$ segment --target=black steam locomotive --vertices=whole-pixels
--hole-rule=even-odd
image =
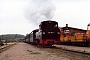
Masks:
[[[25,42],[33,44],[41,45],[45,47],[46,46],[52,46],[54,44],[59,44],[60,42],[60,31],[58,27],[58,23],[56,21],[52,21],[48,20],[50,21],[44,21],[40,23],[39,28],[39,29],[34,30],[29,34],[27,34],[24,40]]]

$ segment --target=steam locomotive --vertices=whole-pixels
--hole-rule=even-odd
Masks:
[[[47,20],[49,21],[42,21],[39,26],[39,29],[34,30],[29,34],[27,34],[24,40],[24,42],[30,43],[31,44],[42,45],[43,47],[55,45],[53,44],[59,44],[60,42],[60,31],[58,27],[58,23],[55,21]]]

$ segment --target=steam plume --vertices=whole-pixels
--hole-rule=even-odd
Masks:
[[[54,15],[54,10],[55,12],[56,8],[52,1],[53,0],[33,0],[31,1],[30,2],[28,8],[27,6],[28,10],[27,8],[26,18],[30,20],[32,22],[30,23],[39,24],[41,21],[46,20],[51,20],[52,19]]]

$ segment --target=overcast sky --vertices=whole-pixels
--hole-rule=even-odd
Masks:
[[[38,28],[38,24],[42,21],[46,19],[46,20],[49,19],[57,21],[59,23],[59,27],[63,27],[66,25],[64,24],[69,24],[70,28],[71,27],[83,29],[87,29],[87,24],[90,23],[90,1],[88,0],[0,0],[0,35],[3,34],[24,34],[24,35],[31,32],[34,29]]]

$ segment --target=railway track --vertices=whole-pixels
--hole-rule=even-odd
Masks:
[[[63,45],[53,45],[52,47],[50,46],[43,47],[42,45],[37,45],[39,46],[35,45],[32,45],[37,47],[40,48],[48,48],[57,49],[61,49],[66,51],[70,53],[74,53],[72,52],[77,53],[88,55],[90,56],[90,47],[83,47],[75,46]]]
[[[0,47],[0,53],[5,50],[9,48],[11,46],[15,45],[17,43],[8,43],[8,44]]]
[[[68,51],[78,53],[90,55],[90,47],[83,47],[73,46],[61,45],[55,45],[54,44],[55,48],[62,49],[66,51]]]

